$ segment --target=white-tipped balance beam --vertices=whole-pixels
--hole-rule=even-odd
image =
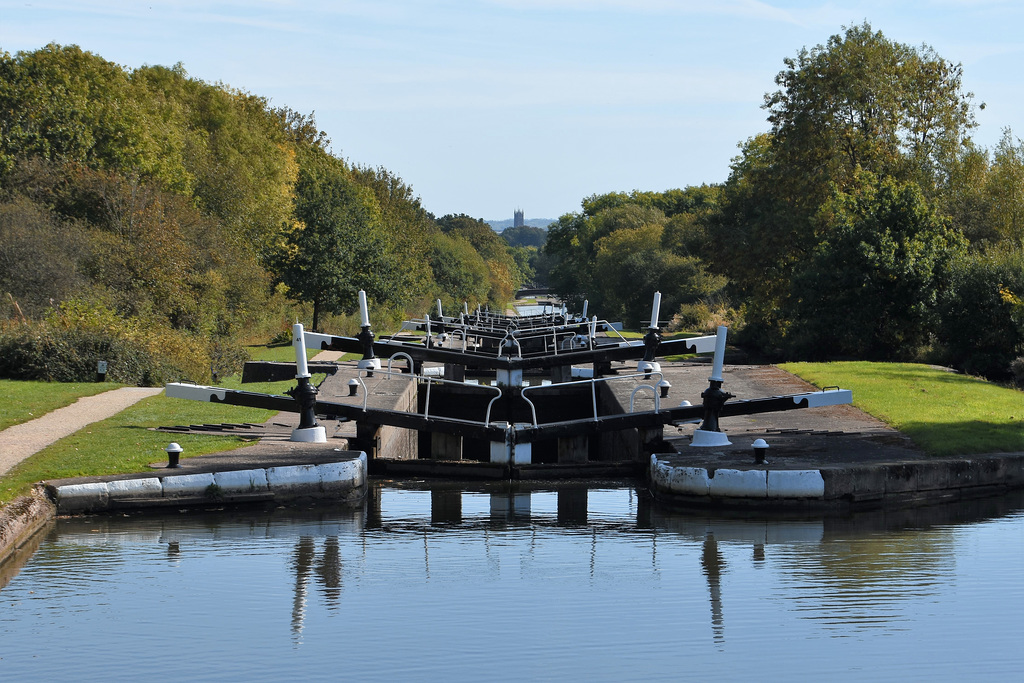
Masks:
[[[723,381],[722,375],[724,363],[724,355],[728,328],[724,326],[718,326],[717,331],[714,352],[712,374],[709,378],[710,381]]]

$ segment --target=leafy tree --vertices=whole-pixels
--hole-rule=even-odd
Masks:
[[[595,297],[604,316],[619,320],[632,327],[643,326],[649,322],[650,305],[655,291],[663,291],[662,312],[675,312],[682,303],[691,303],[714,294],[724,286],[726,278],[709,275],[699,258],[679,256],[661,247],[663,226],[655,222],[633,229],[619,229],[600,239],[596,244],[594,275]]]
[[[941,193],[936,199],[944,213],[949,216],[952,222],[973,245],[988,244],[999,241],[999,235],[992,221],[986,189],[988,183],[990,167],[989,155],[987,151],[972,144],[966,144],[960,154],[951,160],[948,169],[947,179]]]
[[[562,216],[548,227],[548,237],[543,251],[551,263],[549,270],[549,285],[571,309],[580,310],[588,292],[592,290],[592,277],[591,252],[594,239],[594,228],[590,221],[582,214],[570,213]]]
[[[547,238],[547,229],[524,225],[517,227],[508,227],[499,234],[511,247],[529,247],[542,248]]]
[[[300,170],[295,188],[295,223],[287,236],[280,264],[281,278],[293,297],[313,304],[312,328],[319,331],[322,314],[356,310],[358,290],[365,289],[370,297],[382,303],[390,302],[399,295],[392,288],[392,271],[385,231],[380,219],[380,211],[372,192],[354,181],[341,161],[322,153],[312,153]]]
[[[825,237],[795,274],[790,344],[801,356],[813,358],[852,357],[875,360],[912,358],[928,341],[936,320],[937,297],[948,287],[950,263],[964,251],[964,239],[933,211],[916,185],[863,172],[857,175],[858,186],[845,192],[837,189],[819,217]]]
[[[994,152],[994,157],[984,190],[989,210],[990,225],[998,240],[1018,249],[1024,247],[1024,143],[1019,140],[1015,143],[1011,131],[1007,128]]]
[[[17,197],[12,202],[0,204],[0,296],[9,294],[20,306],[25,315],[37,316],[51,306],[50,301],[59,302],[84,286],[85,280],[80,271],[79,264],[88,248],[74,231],[53,216],[50,211],[24,197]]]
[[[382,167],[371,168],[358,166],[350,170],[353,180],[372,191],[380,209],[382,225],[386,226],[395,282],[394,292],[390,297],[396,304],[406,306],[414,305],[421,310],[424,303],[431,305],[436,297],[431,295],[435,285],[430,263],[422,257],[431,247],[439,231],[431,216],[422,206],[419,198],[415,196],[411,187],[405,184],[399,176]]]
[[[917,49],[888,40],[865,23],[831,37],[826,44],[800,51],[775,78],[780,89],[764,98],[771,131],[746,141],[724,188],[720,212],[709,221],[714,248],[711,257],[717,271],[730,274],[734,296],[746,302],[745,313],[753,328],[778,342],[791,321],[785,316],[803,308],[790,305],[793,277],[820,244],[829,240],[834,224],[817,218],[833,192],[858,192],[860,171],[917,184],[929,199],[946,185],[969,142],[968,132],[975,126],[970,94],[961,89],[961,68],[942,59],[928,46]]]
[[[474,219],[464,214],[444,216],[436,221],[444,234],[461,236],[469,242],[484,259],[488,267],[490,284],[488,299],[494,305],[504,307],[513,297],[515,292],[521,285],[524,279],[507,244],[487,223],[480,219]]]
[[[445,307],[461,308],[462,303],[466,302],[475,308],[476,304],[486,302],[490,286],[487,264],[469,241],[465,238],[455,234],[436,233],[431,239],[427,257],[439,295]]]
[[[829,182],[843,187],[852,182],[859,167],[881,175],[917,181],[928,194],[933,189],[946,161],[958,152],[974,124],[970,94],[961,90],[962,66],[947,62],[926,45],[918,49],[890,41],[866,23],[846,28],[843,34],[831,36],[826,45],[800,51],[796,57],[784,60],[786,67],[775,79],[781,89],[766,96],[765,105],[780,163],[790,172],[790,180],[802,184],[808,197],[821,196]]]

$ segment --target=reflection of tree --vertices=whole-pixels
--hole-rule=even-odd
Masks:
[[[724,642],[724,622],[722,606],[721,585],[721,576],[725,568],[725,560],[718,548],[718,544],[713,533],[708,532],[705,537],[701,559],[702,570],[707,579],[710,597],[714,640],[719,643]]]
[[[787,548],[780,569],[788,568],[795,578],[789,582],[793,595],[786,595],[796,603],[795,610],[834,628],[878,628],[902,619],[900,605],[916,599],[934,596],[943,578],[954,571],[954,539],[950,528],[938,528],[933,530],[831,539],[818,544],[796,544]]]
[[[339,607],[341,592],[341,562],[338,537],[332,536],[325,540],[322,555],[316,566],[316,574],[329,609],[335,610]]]

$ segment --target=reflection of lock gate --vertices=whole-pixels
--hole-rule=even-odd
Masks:
[[[730,443],[718,425],[718,418],[851,403],[851,391],[838,389],[728,402],[735,396],[721,390],[727,329],[720,326],[717,335],[662,341],[657,325],[661,293],[656,294],[650,327],[643,340],[628,340],[618,333],[622,326],[584,317],[571,318],[562,307],[539,315],[513,316],[478,309],[470,315],[467,306],[457,318],[444,316],[438,300],[438,316],[404,322],[399,333],[376,340],[370,328],[364,293],[360,292],[362,332],[354,338],[308,333],[297,323],[293,328],[298,385],[289,392],[293,398],[185,384],[168,384],[167,396],[300,413],[300,424],[293,434],[293,441],[326,441],[324,430],[316,421],[316,414],[372,427],[362,431],[378,439],[374,426],[384,425],[487,442],[489,462],[512,465],[532,463],[532,445],[559,439],[560,454],[565,446],[586,458],[588,437],[628,430],[648,430],[648,440],[655,441],[665,425],[704,421],[694,434],[693,446],[718,446]],[[305,348],[362,353],[357,381],[362,391],[362,405],[318,400],[306,360]],[[668,387],[656,358],[662,355],[714,353],[710,387],[701,395],[705,403],[663,408],[660,402]],[[372,377],[379,381],[406,380],[422,391],[419,411],[404,411],[369,407],[366,381]],[[470,418],[468,411],[456,416],[431,408],[431,396],[452,389],[482,397],[468,402],[485,408]],[[602,386],[612,382],[635,382],[628,411],[601,414],[599,396]],[[586,411],[577,404],[572,419],[538,419],[538,401],[549,407],[540,414],[559,416],[550,406],[565,402],[566,395],[588,404]],[[612,361],[639,359],[636,374],[607,377]],[[653,410],[635,411],[634,398],[649,391],[655,401]],[[536,386],[524,386],[524,371],[548,373],[549,379]],[[467,369],[493,375],[493,385],[465,379]],[[379,442],[364,444],[374,457],[381,457]],[[407,367],[394,371],[394,360],[404,360]],[[443,363],[443,367],[423,367],[424,362]],[[388,358],[386,370],[379,359]]]

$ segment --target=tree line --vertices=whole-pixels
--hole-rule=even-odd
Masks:
[[[423,315],[437,298],[448,306],[505,305],[530,272],[526,257],[478,220],[462,215],[433,217],[398,175],[384,168],[353,165],[331,153],[329,138],[317,128],[314,116],[271,105],[265,98],[190,77],[180,65],[125,68],[75,46],[48,45],[34,52],[0,53],[0,321],[0,376],[66,379],[91,377],[96,356],[124,357],[112,365],[115,380],[146,383],[181,378],[203,381],[239,365],[242,343],[283,335],[297,316],[324,331],[353,332],[357,291],[368,291],[379,327],[411,313]]]
[[[127,69],[74,46],[51,46],[0,57],[0,376],[83,379],[99,356],[122,358],[123,381],[205,380],[238,366],[241,344],[285,335],[296,316],[325,332],[354,333],[357,290],[369,292],[378,329],[411,314],[423,315],[439,297],[447,309],[483,303],[504,307],[521,284],[531,278],[550,286],[573,307],[589,299],[591,312],[640,327],[656,290],[675,327],[698,331],[729,323],[735,340],[766,358],[924,360],[998,378],[1024,367],[1024,145],[1008,128],[994,150],[980,148],[971,140],[976,104],[962,86],[962,69],[925,46],[916,48],[893,42],[864,22],[786,60],[764,102],[769,130],[743,141],[725,182],[655,192],[639,190],[593,195],[544,231],[509,229],[502,239],[484,221],[462,214],[434,217],[399,176],[385,168],[353,165],[333,154],[315,119],[239,90],[190,78],[181,66]]]
[[[849,27],[822,44],[787,59],[764,103],[770,129],[743,142],[725,183],[658,192],[613,193],[585,198],[581,212],[563,216],[550,229],[545,251],[550,261],[550,285],[575,304],[586,298],[603,316],[640,326],[654,291],[663,292],[663,306],[683,328],[711,328],[722,322],[732,325],[735,339],[768,358],[906,360],[935,362],[991,377],[1024,376],[1024,144],[1007,128],[994,151],[980,148],[971,140],[976,104],[962,86],[962,67],[943,59],[927,46],[915,48],[893,42],[866,23]]]

